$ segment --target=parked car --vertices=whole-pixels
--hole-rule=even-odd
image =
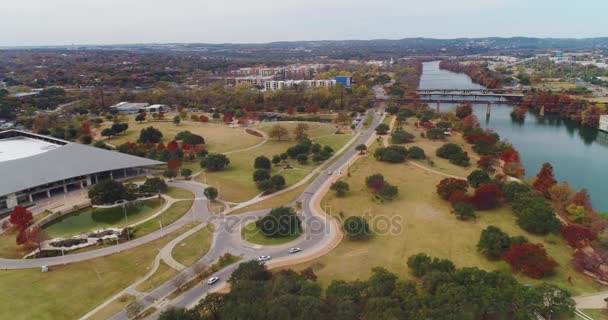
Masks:
[[[208,279],[207,283],[208,285],[212,285],[216,283],[218,280],[219,282],[219,277],[212,277]]]
[[[260,256],[258,257],[258,261],[266,261],[271,259],[271,256],[265,255]]]
[[[287,251],[292,254],[302,251],[301,250],[301,249],[297,247],[292,247],[294,248],[291,248]]]
[[[334,173],[332,171],[328,171],[327,173],[328,175],[332,175]]]

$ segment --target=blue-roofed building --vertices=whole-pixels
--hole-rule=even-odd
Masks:
[[[335,78],[336,84],[341,84],[346,88],[350,88],[350,87],[352,83],[352,76],[336,76]]]

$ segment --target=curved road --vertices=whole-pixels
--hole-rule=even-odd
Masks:
[[[358,141],[316,178],[294,202],[302,203],[301,217],[303,222],[304,232],[298,239],[286,244],[274,246],[260,246],[241,240],[241,227],[268,213],[269,210],[253,211],[237,215],[210,215],[205,213],[207,223],[215,224],[215,230],[212,245],[208,253],[195,264],[208,266],[217,261],[219,257],[228,252],[241,257],[240,263],[254,259],[261,255],[269,255],[273,257],[268,263],[274,265],[288,265],[307,257],[315,257],[324,253],[327,248],[337,244],[336,238],[340,239],[340,234],[339,226],[333,218],[328,217],[315,208],[315,203],[319,203],[320,199],[325,193],[330,182],[336,179],[335,175],[327,175],[327,171],[335,172],[346,171],[346,166],[357,157],[358,152],[354,147],[359,144],[369,144],[373,139],[375,133],[374,129],[383,120],[384,104],[379,112],[373,112],[373,120],[368,129],[363,132]],[[212,275],[219,277],[220,281],[211,287],[204,281],[187,290],[171,301],[165,299],[177,288],[171,279],[138,299],[144,309],[153,306],[159,310],[147,318],[157,319],[161,311],[168,307],[192,307],[204,296],[208,293],[223,287],[233,271],[238,267],[238,262],[221,270]],[[199,184],[192,182],[175,182],[176,186],[200,193],[201,188]],[[181,273],[189,279],[195,276],[194,267],[190,267]],[[121,310],[110,319],[128,319],[125,311]],[[289,254],[287,250],[291,247],[300,247],[302,251],[296,254]],[[381,89],[376,90],[377,95],[384,95]]]

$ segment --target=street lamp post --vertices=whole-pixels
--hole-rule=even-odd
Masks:
[[[125,227],[127,235],[128,241],[130,241],[130,233],[128,227],[128,219],[126,209],[126,203],[123,203],[123,210],[125,218]]]

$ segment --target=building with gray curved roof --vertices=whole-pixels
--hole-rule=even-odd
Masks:
[[[15,130],[0,131],[0,209],[5,211],[18,205],[27,205],[35,203],[38,199],[50,197],[56,194],[87,187],[104,179],[124,178],[141,172],[142,167],[164,164],[161,162],[71,142],[42,135]]]

